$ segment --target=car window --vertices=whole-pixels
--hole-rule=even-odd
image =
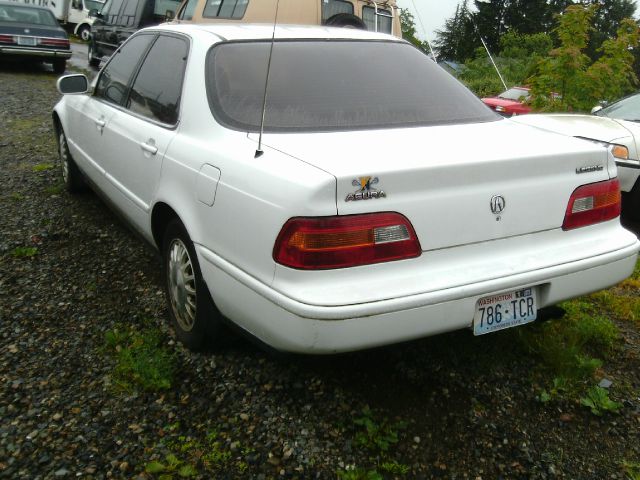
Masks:
[[[391,33],[392,29],[392,24],[391,11],[379,8],[378,7],[377,26],[377,32]],[[362,19],[367,27],[368,30],[372,31],[376,31],[376,16],[374,7],[364,6],[362,12]]]
[[[48,10],[37,8],[25,7],[18,5],[0,5],[0,21],[11,23],[24,23],[35,24],[45,26],[57,26],[59,25],[52,13]]]
[[[517,88],[512,88],[498,95],[499,98],[510,100],[518,101],[527,100],[530,96],[530,91],[525,89]]]
[[[249,0],[208,0],[203,13],[203,17],[212,18],[241,18],[244,16]]]
[[[325,21],[330,18],[338,14],[344,13],[345,14],[354,14],[354,8],[353,4],[349,1],[341,0],[325,0],[322,4],[322,20]]]
[[[597,112],[596,115],[633,121],[640,121],[640,94],[636,94],[625,98]]]
[[[127,106],[132,111],[148,118],[166,124],[172,125],[177,122],[182,86],[188,51],[188,42],[184,39],[171,36],[160,36],[153,45],[145,59],[132,86]]]
[[[195,9],[198,3],[198,0],[188,0],[188,1],[184,7],[180,12],[179,15],[179,19],[184,20],[192,20]]]
[[[490,110],[472,93],[419,50],[404,42],[338,41],[282,41],[275,42],[268,86],[264,131],[332,131],[494,121],[500,118]],[[222,124],[241,131],[260,131],[266,72],[270,43],[264,42],[227,42],[213,47],[207,56],[205,73],[207,90],[213,115]]]
[[[130,81],[142,56],[146,51],[150,43],[155,37],[149,34],[143,34],[132,37],[116,52],[102,71],[95,88],[94,95],[96,97],[117,105],[122,105],[127,96],[127,89]]]

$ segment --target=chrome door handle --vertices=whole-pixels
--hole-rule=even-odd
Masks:
[[[107,123],[103,120],[95,120],[95,124],[100,128],[104,128],[106,124]]]
[[[156,146],[145,142],[142,142],[140,145],[143,150],[151,154],[151,155],[155,155],[157,153],[158,149]]]

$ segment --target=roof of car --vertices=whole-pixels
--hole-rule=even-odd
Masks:
[[[350,28],[344,28],[320,26],[277,25],[275,29],[275,39],[344,39],[367,40],[385,40],[402,41],[391,35]],[[159,28],[174,31],[180,31],[186,33],[196,31],[203,31],[211,33],[225,40],[256,40],[271,39],[273,34],[273,24],[233,24],[227,23],[205,24],[175,24],[167,23],[154,28]]]

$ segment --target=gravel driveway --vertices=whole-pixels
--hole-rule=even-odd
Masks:
[[[0,478],[162,478],[328,478],[579,479],[627,478],[640,460],[640,372],[638,323],[614,320],[621,332],[618,346],[597,373],[613,381],[611,396],[623,405],[619,412],[595,416],[575,400],[539,401],[552,376],[539,370],[538,359],[518,343],[518,331],[506,331],[475,339],[467,330],[389,348],[327,358],[268,355],[241,338],[216,353],[194,354],[175,344],[166,325],[158,259],[154,251],[133,235],[92,192],[71,196],[62,190],[50,112],[58,97],[54,76],[41,69],[2,65],[0,75]],[[159,330],[162,345],[173,355],[177,372],[171,388],[158,391],[118,388],[114,381],[114,357],[105,346],[105,334],[121,327]]]

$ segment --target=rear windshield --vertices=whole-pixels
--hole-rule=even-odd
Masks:
[[[0,22],[34,24],[55,27],[59,26],[57,21],[51,12],[48,10],[43,9],[2,4],[0,7]]]
[[[462,85],[417,49],[405,43],[382,41],[287,41],[276,41],[274,46],[266,100],[265,131],[277,132],[349,130],[482,122],[500,119]],[[229,42],[214,46],[207,56],[206,83],[210,106],[217,120],[231,129],[259,132],[270,43],[266,42]]]

